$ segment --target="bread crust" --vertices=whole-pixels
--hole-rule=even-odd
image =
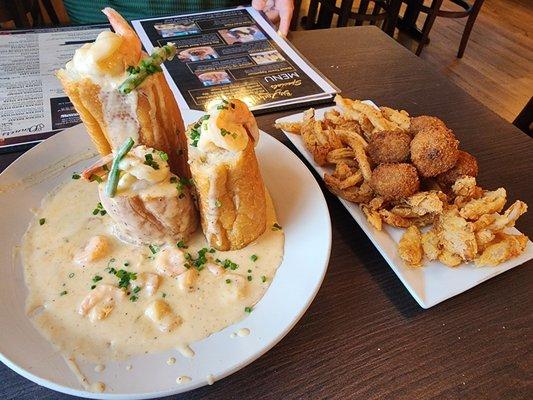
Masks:
[[[137,90],[137,105],[136,114],[139,125],[139,143],[166,152],[169,156],[169,164],[172,172],[181,177],[191,177],[187,161],[187,141],[185,135],[185,130],[180,111],[163,74],[158,73],[148,77]],[[58,70],[57,76],[83,122],[89,134],[99,153],[104,156],[112,152],[112,146],[104,113],[104,106],[100,98],[101,86],[86,76],[80,79],[71,79],[65,70]]]
[[[249,140],[245,149],[214,165],[209,165],[196,155],[190,156],[190,166],[196,189],[203,231],[210,246],[223,251],[241,249],[256,239],[266,230],[266,205],[265,190],[255,153],[253,140]]]

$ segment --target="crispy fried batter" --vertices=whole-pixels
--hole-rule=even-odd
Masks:
[[[379,131],[400,129],[400,126],[396,123],[387,119],[383,114],[382,111],[370,105],[364,103],[358,100],[353,100],[341,97],[339,94],[335,98],[336,104],[342,109],[346,118],[358,121],[360,124],[364,132],[369,132],[372,134]]]
[[[397,110],[387,107],[379,107],[384,117],[390,121],[398,125],[400,129],[404,131],[408,131],[410,127],[410,118],[408,113],[404,110]]]
[[[375,164],[390,163],[395,163],[408,161],[410,152],[410,147],[411,137],[406,131],[382,131],[374,133],[370,139],[367,151],[370,157]]]
[[[345,134],[344,131],[340,131],[339,136],[341,140],[345,143],[353,150],[356,160],[365,180],[366,181],[370,180],[372,172],[365,149],[364,140],[357,135]]]
[[[320,121],[315,120],[314,109],[310,109],[304,112],[303,123],[302,122],[301,133],[302,137],[307,148],[311,153],[316,163],[321,166],[325,165],[327,155],[331,149],[329,143],[329,139],[326,132],[323,129]]]
[[[425,129],[434,127],[439,128],[447,128],[444,122],[437,117],[427,116],[422,116],[414,117],[410,118],[409,133],[414,137],[416,134]]]
[[[345,163],[351,167],[358,167],[358,163],[355,159],[355,155],[353,151],[350,147],[341,147],[343,148],[334,149],[328,153],[326,159],[328,163],[333,164],[337,164],[341,162]]]
[[[334,194],[348,201],[355,203],[368,203],[372,198],[374,193],[368,183],[364,182],[359,186],[353,186],[346,189],[342,189],[338,186],[338,182],[336,180],[332,179],[330,175],[324,174],[324,180],[329,190]]]
[[[439,241],[439,238],[434,229],[430,229],[430,230],[423,234],[421,241],[424,253],[429,260],[436,260],[439,256],[441,252]]]
[[[440,214],[435,223],[435,230],[439,238],[439,241],[442,246],[443,250],[455,255],[459,256],[462,260],[466,261],[474,259],[477,253],[477,244],[472,224],[459,215],[458,211],[454,208],[450,208]]]
[[[438,260],[442,263],[450,267],[454,267],[459,266],[462,262],[463,261],[461,257],[448,251],[449,250],[442,250],[438,256]]]
[[[421,266],[422,259],[423,255],[422,240],[421,231],[415,226],[410,226],[405,232],[399,242],[398,249],[400,257],[404,260],[405,263],[412,267],[417,267]]]
[[[376,210],[370,206],[366,204],[361,204],[361,208],[366,217],[368,222],[376,229],[379,231],[383,230],[382,229],[382,221],[380,213]]]
[[[437,181],[441,187],[448,189],[455,183],[458,178],[466,176],[477,177],[478,173],[478,166],[476,158],[470,154],[464,151],[458,150],[458,158],[456,164],[452,168],[445,172],[440,174],[436,176]]]
[[[419,182],[418,175],[415,168],[412,165],[404,163],[400,163],[396,164],[382,164],[375,168],[371,176],[370,185],[377,194],[388,200],[398,200],[409,196],[417,192],[419,188]]]
[[[431,213],[442,213],[444,204],[439,192],[430,191],[428,192],[420,192],[408,197],[408,198],[402,200],[399,205],[393,208],[392,211],[403,206],[405,214],[405,209],[408,209],[412,217],[421,216]]]
[[[458,155],[458,142],[450,130],[441,128],[430,128],[424,129],[417,133],[411,142],[410,148],[411,154],[411,159],[422,177],[432,177],[442,173],[453,167],[457,161]]]
[[[470,220],[478,220],[482,215],[499,212],[502,210],[506,202],[506,191],[504,188],[500,188],[494,191],[485,191],[483,197],[477,199],[473,199],[469,201],[460,208],[460,215],[464,218]]]
[[[428,214],[421,216],[412,218],[408,217],[404,217],[385,209],[380,209],[379,213],[382,219],[382,221],[389,225],[399,228],[406,228],[410,226],[424,227],[432,224],[435,218],[434,214]]]
[[[300,134],[302,126],[302,122],[285,122],[281,123],[277,123],[275,124],[275,128],[283,130],[290,133],[296,134]]]
[[[479,258],[475,260],[476,266],[495,266],[521,254],[526,248],[528,241],[528,237],[522,234],[518,235],[514,235],[502,233],[496,235],[495,242],[487,246]]]

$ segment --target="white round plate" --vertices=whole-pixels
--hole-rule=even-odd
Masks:
[[[282,339],[303,315],[318,291],[327,268],[331,245],[331,224],[326,202],[315,179],[300,159],[277,140],[263,132],[256,150],[264,179],[273,199],[279,221],[285,231],[285,250],[284,259],[269,289],[250,315],[240,322],[191,345],[196,354],[193,358],[184,358],[175,350],[138,357],[121,362],[109,362],[103,372],[94,372],[94,365],[80,363],[80,368],[90,381],[103,381],[107,390],[103,393],[88,392],[83,389],[61,356],[38,332],[25,314],[24,307],[27,290],[24,282],[23,271],[16,249],[32,217],[30,209],[39,207],[42,198],[60,183],[71,179],[71,175],[94,162],[94,150],[82,124],[59,133],[25,153],[0,175],[0,277],[0,360],[13,370],[38,384],[67,394],[100,399],[144,399],[181,393],[206,385],[210,375],[216,381],[228,376],[252,362],[266,352]],[[251,336],[231,339],[230,334],[243,327],[250,328]],[[186,124],[195,121],[202,113],[193,111],[183,114]],[[191,383],[176,385],[176,378],[182,375],[192,377]],[[171,355],[177,359],[175,365],[169,366],[165,362]],[[80,154],[85,154],[85,160],[79,161]],[[125,368],[131,364],[131,371]]]

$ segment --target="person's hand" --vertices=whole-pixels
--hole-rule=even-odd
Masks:
[[[265,13],[271,22],[275,24],[279,22],[278,34],[285,36],[288,34],[294,8],[294,0],[252,0],[252,7]]]

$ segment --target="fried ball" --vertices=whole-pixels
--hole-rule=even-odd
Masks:
[[[414,137],[418,133],[423,130],[429,128],[447,128],[443,121],[436,117],[422,115],[424,116],[412,117],[410,120],[410,124],[409,133]]]
[[[409,157],[411,137],[408,132],[400,131],[381,131],[372,135],[367,150],[369,156],[375,164],[390,163],[396,163],[408,161]]]
[[[456,163],[454,167],[445,172],[438,175],[436,179],[440,186],[447,189],[451,187],[455,182],[459,178],[465,176],[477,177],[478,173],[478,166],[476,158],[470,154],[464,151],[458,150],[458,158]]]
[[[410,148],[411,152],[411,160],[422,177],[433,177],[445,172],[454,166],[457,161],[458,155],[458,141],[449,129],[440,127],[431,127],[423,129],[417,133],[411,142]]]
[[[370,185],[377,194],[387,200],[398,200],[412,195],[418,191],[420,183],[416,169],[411,164],[405,163],[388,163],[380,165],[373,170],[370,182]]]

